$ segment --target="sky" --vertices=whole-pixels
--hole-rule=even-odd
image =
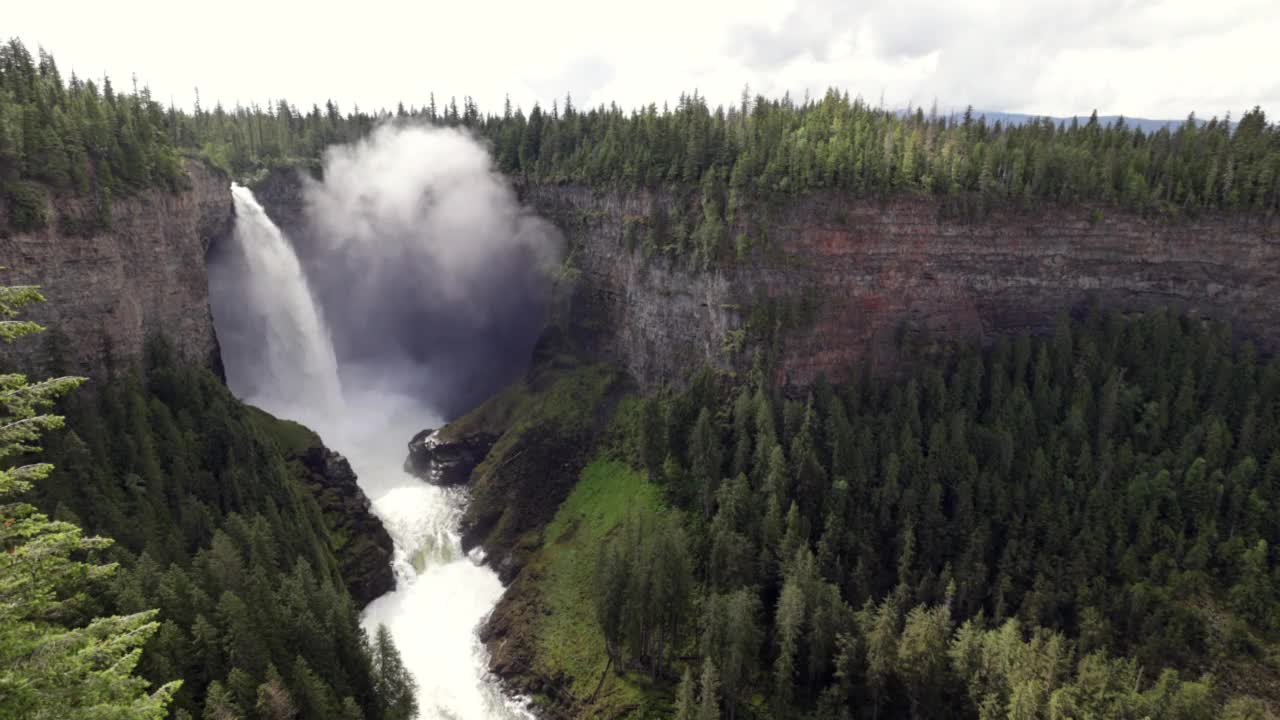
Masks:
[[[643,0],[637,3],[596,0],[307,1],[43,0],[8,4],[0,32],[52,51],[63,72],[95,77],[108,73],[121,88],[135,75],[160,101],[191,107],[197,87],[203,105],[264,103],[282,97],[302,108],[333,98],[344,109],[423,105],[432,91],[439,100],[470,95],[487,111],[500,111],[504,97],[525,108],[571,94],[577,106],[616,103],[629,109],[696,90],[715,104],[737,102],[744,88],[767,96],[822,94],[830,86],[893,108],[936,105],[945,112],[971,105],[986,110],[1067,116],[1091,112],[1178,120],[1193,111],[1203,118],[1260,106],[1273,118],[1280,114],[1280,74],[1275,71],[1280,8],[1278,0],[963,0]]]

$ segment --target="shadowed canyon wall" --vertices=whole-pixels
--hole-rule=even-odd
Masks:
[[[778,370],[784,383],[803,386],[823,374],[837,381],[866,361],[879,368],[896,363],[900,337],[947,341],[981,341],[999,333],[1050,332],[1059,314],[1092,303],[1107,310],[1138,311],[1166,307],[1223,321],[1269,350],[1280,349],[1280,218],[1237,214],[1207,214],[1195,219],[1150,219],[1106,208],[1049,208],[1030,213],[997,210],[976,223],[943,219],[932,200],[905,198],[882,202],[817,192],[787,202],[729,230],[730,239],[744,234],[755,247],[735,262],[702,273],[627,249],[627,226],[648,219],[655,204],[671,209],[673,197],[663,193],[599,191],[584,187],[525,187],[522,199],[562,228],[569,240],[577,280],[557,316],[587,347],[621,364],[646,388],[677,380],[703,364],[742,371],[749,367],[754,333],[749,326],[753,304],[775,301],[812,305],[805,318],[782,330]]]
[[[518,203],[509,180],[494,170],[488,149],[468,134],[452,129],[388,124],[357,143],[327,149],[319,178],[280,168],[254,185],[255,196],[292,244],[331,337],[345,385],[366,376],[385,380],[443,417],[458,417],[524,373],[537,338],[547,323],[552,276],[561,263],[561,233]]]

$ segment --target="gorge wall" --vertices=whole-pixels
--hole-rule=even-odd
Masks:
[[[1027,214],[998,209],[979,223],[942,219],[932,200],[905,198],[883,203],[816,192],[783,204],[764,221],[730,229],[731,238],[744,232],[757,246],[745,259],[704,272],[628,250],[624,238],[628,222],[648,216],[654,204],[674,204],[668,193],[600,190],[579,186],[530,186],[521,189],[523,200],[562,228],[574,248],[571,260],[577,276],[556,316],[587,349],[618,362],[646,388],[679,378],[700,365],[742,370],[749,364],[749,353],[733,351],[733,332],[746,330],[751,306],[767,298],[799,300],[809,292],[817,306],[809,323],[785,333],[779,368],[784,383],[806,384],[822,373],[836,380],[865,360],[884,367],[895,362],[898,336],[913,331],[937,340],[974,340],[1005,333],[1048,331],[1059,313],[1093,301],[1105,308],[1136,311],[1166,306],[1224,321],[1274,351],[1280,343],[1280,218],[1238,214],[1206,214],[1196,219],[1149,219],[1111,209],[1051,208]],[[163,331],[183,358],[218,366],[217,344],[208,305],[205,254],[213,241],[230,230],[232,215],[228,177],[202,163],[187,162],[190,189],[176,194],[153,190],[114,202],[111,229],[80,238],[61,234],[56,227],[0,239],[0,264],[6,284],[40,284],[49,300],[28,314],[67,338],[66,352],[74,370],[95,374],[106,342],[117,360],[139,355],[150,332]],[[257,190],[263,205],[285,231],[301,223],[301,186],[293,171],[272,173]],[[2,348],[3,356],[26,366],[49,352],[49,342],[33,341]],[[88,213],[89,199],[59,200],[58,215]]]
[[[695,273],[684,264],[627,250],[626,226],[646,219],[656,203],[669,209],[674,199],[666,193],[602,191],[576,186],[523,188],[522,199],[561,227],[570,240],[575,281],[559,309],[558,318],[585,346],[621,364],[645,387],[678,380],[701,365],[740,370],[750,367],[751,338],[747,333],[752,305],[768,300],[813,303],[805,320],[782,330],[778,371],[784,384],[805,385],[823,374],[836,381],[866,362],[881,368],[893,365],[903,334],[941,341],[980,341],[1000,333],[1049,332],[1060,313],[1092,303],[1115,311],[1139,311],[1165,307],[1230,323],[1236,331],[1274,352],[1280,343],[1280,217],[1237,214],[1206,214],[1194,219],[1152,219],[1107,208],[1050,208],[1027,213],[999,209],[977,222],[943,219],[934,200],[910,197],[881,202],[813,192],[766,212],[742,213],[755,218],[729,230],[731,239],[745,233],[755,248],[734,263]]]
[[[93,197],[60,196],[53,199],[47,215],[55,220],[43,231],[0,237],[0,285],[39,285],[47,301],[24,308],[21,316],[47,326],[43,334],[0,347],[0,357],[5,367],[41,374],[56,353],[65,370],[104,380],[111,374],[105,355],[107,348],[117,369],[142,356],[149,335],[165,336],[181,362],[221,372],[222,363],[210,307],[206,257],[231,232],[235,220],[230,177],[206,163],[190,160],[184,164],[189,183],[184,191],[148,190],[113,202],[109,229],[88,234],[65,232],[63,228],[97,212]],[[335,542],[333,549],[349,592],[361,608],[396,584],[391,565],[392,543],[345,459],[328,448],[313,432],[255,410],[253,416],[266,434],[272,437],[301,487],[313,497]],[[78,392],[93,392],[98,383],[92,383]]]
[[[53,201],[50,226],[38,232],[16,234],[0,240],[0,282],[6,285],[39,284],[47,302],[30,307],[23,315],[52,329],[45,335],[66,339],[63,352],[70,370],[97,376],[103,371],[103,354],[107,346],[116,362],[140,356],[149,334],[164,333],[182,359],[219,369],[218,348],[209,306],[205,255],[212,242],[230,231],[233,218],[228,176],[204,163],[188,160],[185,165],[190,184],[185,191],[149,190],[113,201],[109,228],[80,237],[61,230],[67,219],[91,217],[96,213],[92,197],[60,197]],[[21,367],[41,367],[52,350],[50,342],[37,339],[0,348],[0,355]]]

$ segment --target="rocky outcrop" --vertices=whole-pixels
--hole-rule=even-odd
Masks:
[[[509,694],[519,697],[537,698],[535,709],[540,720],[566,720],[573,717],[585,717],[571,691],[574,680],[564,670],[548,674],[545,663],[539,663],[537,630],[540,618],[551,613],[542,596],[539,584],[544,580],[538,568],[530,567],[517,575],[485,622],[478,629],[479,638],[489,652],[489,669]]]
[[[460,522],[460,532],[463,551],[482,546],[491,566],[505,585],[509,584],[522,570],[534,550],[541,531],[554,517],[561,504],[576,484],[598,438],[592,431],[575,432],[563,427],[543,425],[516,434],[503,446],[505,451],[482,468],[471,487],[471,500]]]
[[[447,487],[468,483],[472,470],[485,458],[498,437],[490,433],[481,432],[469,434],[453,440],[443,438],[438,430],[428,429],[420,432],[412,438],[408,445],[409,453],[404,465],[405,471],[433,484]]]
[[[1212,212],[1196,218],[1147,218],[1107,208],[1053,207],[1029,213],[998,209],[979,222],[945,219],[932,199],[904,197],[881,203],[832,193],[810,193],[769,209],[744,212],[728,236],[745,238],[753,248],[735,263],[699,273],[626,249],[626,225],[647,219],[656,204],[669,210],[676,200],[668,193],[605,191],[573,186],[523,187],[522,198],[564,230],[575,250],[577,280],[557,316],[583,346],[623,365],[645,388],[680,379],[700,365],[742,370],[750,363],[749,320],[753,307],[770,300],[813,305],[804,322],[784,327],[778,369],[782,383],[803,386],[823,374],[836,381],[866,361],[883,368],[897,363],[899,340],[906,335],[938,341],[983,341],[999,333],[1046,332],[1060,314],[1092,303],[1115,311],[1142,311],[1162,307],[1225,321],[1269,350],[1280,350],[1280,217]]]
[[[308,169],[283,166],[272,168],[251,185],[255,197],[275,224],[287,234],[293,242],[297,242],[306,235],[302,230],[306,227],[305,214],[306,202],[304,194],[304,177],[313,174]]]
[[[290,458],[302,466],[301,481],[320,506],[331,535],[335,540],[335,553],[339,559],[341,575],[358,607],[363,608],[378,597],[394,589],[395,579],[391,564],[394,548],[392,539],[371,509],[371,502],[358,485],[356,476],[346,458],[320,444],[293,454]]]
[[[94,231],[87,237],[68,234],[58,229],[66,224],[58,222],[43,230],[0,239],[0,285],[39,284],[48,302],[31,307],[23,316],[52,328],[48,336],[64,342],[26,342],[0,348],[4,360],[25,368],[44,367],[56,351],[66,369],[94,376],[102,374],[108,354],[117,364],[141,356],[148,337],[158,333],[168,338],[180,358],[218,369],[221,365],[209,306],[205,254],[211,244],[230,231],[233,215],[229,177],[201,162],[186,161],[189,188],[183,191],[149,190],[113,201],[109,229]],[[91,217],[96,212],[93,198],[58,197],[51,218]]]
[[[527,429],[503,431],[502,435],[485,432],[461,433],[454,440],[443,437],[445,430],[423,430],[410,443],[404,470],[436,485],[448,487],[467,485],[471,497],[460,520],[459,532],[464,553],[481,546],[488,561],[504,583],[510,583],[522,569],[532,550],[529,533],[538,533],[551,519],[576,482],[596,439],[594,431],[571,431],[557,424],[537,424]],[[508,431],[510,435],[498,449],[493,447]]]

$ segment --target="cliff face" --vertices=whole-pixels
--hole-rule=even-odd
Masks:
[[[359,608],[363,608],[375,599],[395,588],[395,579],[391,564],[394,548],[392,539],[371,509],[371,502],[358,485],[356,476],[346,458],[318,443],[314,446],[290,455],[289,459],[298,462],[302,470],[300,476],[309,492],[316,500],[337,543],[335,549],[340,565],[340,571],[349,592]]]
[[[251,184],[254,195],[273,222],[287,234],[294,243],[306,235],[302,231],[305,227],[305,218],[306,202],[304,196],[304,177],[306,170],[288,167],[278,167],[272,169],[257,182]]]
[[[728,237],[746,236],[754,247],[739,262],[705,272],[626,249],[626,225],[648,217],[656,204],[669,212],[677,199],[667,192],[599,190],[582,186],[521,186],[521,200],[560,227],[574,248],[578,277],[557,309],[557,320],[586,348],[619,363],[645,388],[680,379],[701,365],[740,370],[750,367],[751,336],[744,351],[733,349],[737,332],[746,332],[752,306],[766,300],[815,304],[806,320],[783,328],[779,370],[783,383],[805,385],[824,373],[835,381],[866,361],[882,369],[898,362],[898,339],[906,335],[942,341],[986,340],[999,333],[1049,332],[1059,314],[1091,303],[1117,311],[1140,311],[1165,307],[1224,321],[1271,351],[1280,346],[1280,216],[1210,213],[1191,219],[1145,218],[1111,208],[1051,207],[1028,213],[999,209],[977,223],[943,218],[930,198],[902,198],[881,202],[826,192],[806,194],[771,209],[741,213],[752,218],[729,228]],[[301,182],[295,170],[278,170],[254,187],[259,199],[282,228],[302,222]]]
[[[177,193],[154,190],[113,201],[110,228],[85,238],[62,235],[56,222],[43,231],[0,238],[0,282],[7,284],[39,284],[48,302],[32,307],[24,316],[44,324],[67,341],[63,351],[72,370],[92,375],[102,371],[103,350],[108,347],[117,362],[141,355],[148,335],[162,331],[172,342],[180,358],[218,369],[220,361],[208,299],[205,254],[210,244],[231,230],[233,212],[228,177],[201,162],[187,161],[190,189]],[[43,364],[50,351],[49,342],[18,343],[0,350],[5,358],[27,368]],[[89,217],[94,213],[92,198],[58,198],[56,217]]]
[[[578,279],[559,318],[584,345],[620,363],[645,387],[676,380],[702,364],[741,371],[750,365],[749,353],[732,351],[734,331],[745,330],[751,305],[767,299],[799,303],[807,293],[814,306],[805,321],[783,330],[779,369],[783,383],[804,385],[824,374],[836,381],[866,360],[881,368],[893,364],[902,334],[944,341],[982,340],[999,333],[1046,332],[1060,313],[1090,303],[1121,312],[1166,307],[1231,323],[1238,332],[1275,351],[1280,344],[1280,217],[1215,214],[1180,220],[1148,219],[1110,209],[1050,208],[1027,214],[999,210],[977,223],[942,219],[933,201],[905,197],[883,203],[824,193],[806,195],[731,229],[730,238],[743,233],[758,246],[734,265],[700,274],[628,251],[623,240],[627,223],[648,217],[655,203],[670,207],[673,198],[660,193],[599,191],[573,186],[525,188],[524,201],[558,223],[577,248]]]
[[[57,222],[44,231],[0,239],[0,284],[39,284],[48,302],[31,306],[24,316],[46,325],[59,343],[28,341],[0,347],[0,359],[26,369],[39,369],[53,352],[63,353],[71,370],[93,376],[105,375],[104,349],[108,347],[117,365],[142,355],[148,335],[159,332],[171,341],[180,361],[221,371],[221,361],[208,299],[206,255],[211,245],[231,232],[234,216],[229,177],[205,164],[190,160],[186,165],[190,188],[182,192],[151,191],[113,202],[110,229],[86,237],[60,234]],[[252,415],[276,441],[303,488],[316,500],[331,535],[343,580],[360,608],[395,587],[390,560],[394,547],[346,459],[328,448],[311,431],[252,408]],[[58,198],[49,216],[63,218],[90,217],[95,212],[92,198]]]

